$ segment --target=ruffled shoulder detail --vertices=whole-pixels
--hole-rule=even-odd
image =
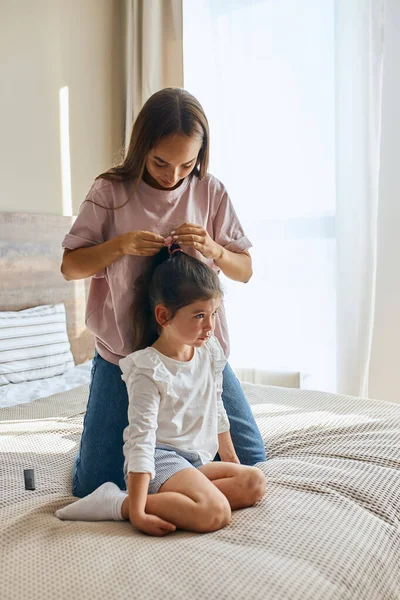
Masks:
[[[177,396],[173,389],[173,376],[167,368],[156,351],[149,347],[135,352],[134,352],[119,361],[119,365],[122,371],[122,378],[125,382],[132,373],[137,374],[141,373],[145,374],[155,381],[161,383],[170,396]]]
[[[226,366],[227,360],[224,353],[220,343],[214,334],[212,335],[206,344],[207,347],[211,356],[212,363],[213,367],[214,375],[220,374]]]

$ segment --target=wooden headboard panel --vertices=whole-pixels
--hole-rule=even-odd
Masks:
[[[45,304],[65,303],[67,317],[67,327],[72,351],[77,365],[93,357],[94,347],[93,335],[85,328],[84,319],[89,280],[85,280],[66,282],[60,272],[62,253],[61,242],[72,225],[72,217],[24,213],[0,213],[0,311],[19,310]]]

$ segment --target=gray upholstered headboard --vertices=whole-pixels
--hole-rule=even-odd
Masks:
[[[94,347],[93,335],[85,328],[84,320],[87,292],[89,280],[85,280],[66,282],[60,272],[62,252],[61,244],[72,223],[72,217],[39,214],[0,212],[0,311],[22,309],[45,304],[64,303],[66,308],[68,333],[72,351],[77,365],[93,357]]]

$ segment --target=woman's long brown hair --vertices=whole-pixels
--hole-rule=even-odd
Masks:
[[[96,179],[101,178],[120,181],[130,180],[133,184],[133,190],[138,186],[144,172],[146,159],[151,149],[155,147],[162,138],[174,134],[184,135],[190,138],[195,136],[202,141],[197,163],[191,173],[201,179],[207,174],[209,159],[209,131],[208,122],[202,107],[196,98],[184,89],[178,88],[165,88],[155,93],[147,100],[136,119],[133,125],[129,146],[126,156],[122,163],[99,175]]]

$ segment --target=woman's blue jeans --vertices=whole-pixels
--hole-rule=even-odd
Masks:
[[[126,488],[124,479],[123,432],[128,423],[128,397],[125,383],[121,378],[120,367],[105,360],[96,353],[93,363],[89,396],[84,422],[79,452],[75,459],[73,471],[73,492],[75,496],[82,497],[87,495],[105,482],[110,481],[115,483],[122,489]],[[265,459],[265,451],[262,439],[249,405],[240,385],[228,363],[223,371],[223,390],[222,399],[229,418],[231,435],[237,454],[242,464],[252,465]]]

